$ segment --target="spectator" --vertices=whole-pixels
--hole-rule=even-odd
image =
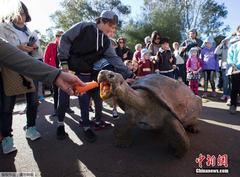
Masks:
[[[27,110],[26,114],[27,118],[26,133],[26,138],[27,138],[33,141],[41,137],[40,133],[36,129],[36,123],[38,102],[37,97],[38,96],[35,88],[37,88],[37,81],[34,85],[32,81],[24,76],[6,68],[2,68],[2,72],[4,91],[3,105],[1,121],[2,123],[2,134],[4,138],[2,145],[3,149],[3,153],[7,154],[16,150],[13,143],[12,132],[12,116],[15,103],[16,99],[16,95],[21,94],[26,94],[27,106]],[[38,56],[39,51],[40,49],[37,37],[33,35],[27,27],[25,23],[31,21],[31,18],[29,14],[26,6],[21,2],[21,10],[19,15],[14,18],[11,22],[5,22],[1,24],[0,29],[0,36],[8,41],[8,42],[17,47],[21,50],[33,56]]]
[[[156,60],[154,66],[154,71],[163,75],[167,76],[171,78],[174,78],[174,69],[176,69],[176,60],[173,54],[171,53],[169,45],[169,39],[165,37],[163,38],[161,38],[161,43],[160,41],[161,46],[159,50],[159,51],[156,56]]]
[[[208,80],[209,80],[211,85],[212,91],[211,96],[216,97],[215,85],[214,78],[215,72],[219,70],[219,66],[217,58],[215,54],[214,53],[215,49],[213,46],[215,41],[214,40],[212,37],[207,37],[209,38],[206,38],[203,44],[203,47],[201,51],[200,58],[202,61],[202,67],[204,79],[204,92],[202,96],[202,97],[206,98],[208,95],[207,88],[208,90]]]
[[[194,47],[190,49],[189,54],[190,52],[190,57],[187,61],[186,63],[187,75],[187,79],[189,80],[190,84],[189,83],[190,89],[195,93],[193,94],[198,95],[198,82],[200,78],[200,72],[202,68],[201,60],[198,57],[198,48],[196,47]]]
[[[192,29],[188,31],[188,37],[180,46],[180,54],[183,58],[185,62],[185,65],[188,58],[189,58],[188,54],[191,48],[193,47],[197,47],[200,54],[201,50],[201,48],[203,41],[201,39],[197,38],[197,31],[196,29]],[[187,79],[186,81],[186,77],[184,77],[183,80],[184,83],[187,84],[188,84]],[[184,69],[184,76],[186,76],[186,69]]]
[[[151,44],[151,37],[150,36],[146,36],[144,39],[144,44],[146,45],[143,47],[148,49],[150,44]]]
[[[152,62],[150,60],[150,55],[147,49],[142,49],[141,52],[141,61],[139,63],[139,71],[138,76],[144,76],[152,73]]]
[[[160,33],[158,31],[154,31],[151,36],[151,42],[148,48],[149,52],[152,57],[150,58],[154,58],[159,50],[160,46]]]
[[[116,50],[116,54],[122,59],[122,61],[128,60],[132,60],[132,54],[130,50],[126,45],[126,39],[122,37],[120,37],[120,39],[119,37],[117,41],[118,45],[118,47],[114,50]]]
[[[53,67],[59,68],[59,61],[57,57],[57,49],[59,45],[60,39],[62,35],[64,32],[60,30],[58,30],[55,35],[55,40],[54,42],[50,42],[47,46],[45,50],[44,57],[44,62],[49,65]],[[57,86],[53,84],[52,87],[53,92],[54,106],[54,112],[51,116],[51,117],[55,117],[56,115],[58,100],[59,95],[59,91]],[[71,109],[69,104],[67,105],[68,109],[65,111],[68,113],[73,113],[75,112]]]
[[[217,47],[215,50],[215,53],[217,56],[221,56],[221,60],[219,61],[222,75],[223,83],[223,94],[221,98],[220,99],[224,101],[226,101],[230,100],[230,86],[229,79],[227,75],[227,58],[229,42],[229,39],[226,38],[221,41],[221,42]]]
[[[231,96],[230,113],[233,114],[237,113],[236,112],[237,106],[237,99],[238,94],[240,94],[240,57],[240,41],[235,41],[230,47],[228,53],[227,61],[228,63],[231,67],[231,81],[232,83]],[[240,26],[238,26],[237,31],[240,35]]]
[[[174,73],[175,80],[176,78],[178,81],[180,75],[180,79],[181,81],[185,80],[182,78],[186,78],[186,74],[185,71],[186,71],[185,67],[186,67],[184,63],[186,62],[184,61],[183,57],[180,56],[179,47],[179,43],[177,42],[175,42],[173,43],[174,55],[176,59],[176,65],[177,67]]]
[[[137,60],[135,61],[139,62],[141,58],[141,55],[142,45],[139,43],[135,45],[135,51],[133,56],[133,60]]]

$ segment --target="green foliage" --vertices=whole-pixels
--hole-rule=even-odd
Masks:
[[[201,13],[202,17],[200,22],[199,25],[202,32],[208,36],[209,35],[216,35],[220,33],[224,33],[230,27],[226,27],[223,29],[220,28],[224,25],[223,21],[221,21],[221,19],[226,18],[228,12],[225,7],[224,4],[219,4],[213,0],[209,0],[204,4],[204,8],[201,9]]]
[[[128,39],[128,43],[129,47],[133,49],[135,44],[141,42],[139,43],[144,43],[143,39],[147,36],[151,36],[151,33],[156,30],[160,32],[161,36],[167,36],[170,38],[170,42],[179,41],[180,41],[181,37],[181,19],[179,15],[175,9],[168,9],[164,11],[153,10],[150,14],[146,15],[142,21],[138,22],[131,21],[123,30],[124,32],[123,31],[124,36]]]
[[[51,17],[55,23],[57,28],[62,28],[60,29],[66,30],[70,28],[73,25],[81,21],[94,21],[100,14],[103,10],[112,10],[116,12],[119,16],[119,17],[130,14],[130,7],[122,4],[123,3],[119,0],[69,0],[63,0],[60,4],[62,8],[61,10],[57,10]]]

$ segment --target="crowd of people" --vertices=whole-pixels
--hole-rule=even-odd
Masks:
[[[37,35],[29,30],[26,23],[32,21],[27,8],[21,1],[19,13],[8,20],[4,19],[0,24],[0,44],[2,44],[2,38],[12,45],[7,52],[10,52],[13,45],[24,53],[25,57],[29,56],[38,60],[39,67],[38,74],[46,77],[46,70],[52,70],[56,73],[48,83],[52,83],[54,103],[52,117],[56,117],[58,124],[56,132],[57,138],[62,140],[69,136],[65,131],[64,124],[65,112],[73,113],[70,107],[70,97],[73,93],[73,83],[84,84],[83,82],[88,82],[97,79],[97,75],[101,69],[107,69],[120,73],[129,84],[137,79],[153,73],[160,74],[188,85],[193,92],[198,95],[199,80],[203,77],[204,81],[204,91],[202,97],[208,97],[208,81],[210,81],[212,91],[211,96],[216,97],[215,77],[217,72],[221,71],[223,83],[223,91],[222,100],[230,100],[230,112],[235,114],[237,105],[237,98],[240,88],[240,25],[237,29],[236,35],[226,38],[215,48],[215,42],[212,37],[208,37],[203,41],[198,38],[196,29],[191,29],[188,34],[188,37],[180,46],[178,42],[173,42],[172,46],[173,51],[170,46],[170,39],[160,35],[160,32],[154,31],[151,35],[144,38],[144,44],[139,43],[135,45],[135,50],[133,53],[127,46],[127,39],[123,37],[118,38],[117,40],[113,39],[118,21],[118,17],[113,11],[103,11],[95,22],[80,22],[66,31],[57,31],[55,35],[55,40],[47,45],[44,53],[41,49]],[[17,95],[22,94],[26,94],[26,138],[33,141],[40,138],[41,134],[36,127],[36,122],[39,96],[38,92],[39,84],[39,80],[44,81],[40,76],[36,77],[34,71],[30,73],[21,71],[19,75],[19,69],[15,69],[1,63],[0,78],[1,86],[0,90],[1,94],[0,101],[0,134],[2,137],[2,145],[3,153],[6,154],[16,151],[13,140],[12,129],[12,125],[13,111]],[[81,119],[78,121],[82,128],[84,136],[88,142],[95,142],[97,138],[96,133],[91,129],[98,130],[112,126],[102,119],[102,113],[103,105],[99,93],[99,88],[95,88],[79,96],[78,97],[81,114]],[[89,118],[89,111],[92,111],[92,100],[94,103],[95,119],[92,123]],[[115,102],[113,97],[113,118],[118,119],[118,114]],[[45,68],[41,60],[52,67]],[[70,80],[68,84],[66,78]],[[33,80],[26,76],[30,76]]]

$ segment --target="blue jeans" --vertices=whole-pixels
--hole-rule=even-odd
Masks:
[[[4,95],[3,97],[3,101],[2,120],[1,118],[2,126],[2,134],[4,137],[11,136],[12,136],[11,131],[12,133],[12,123],[13,111],[16,100],[16,96],[8,96]],[[37,96],[38,96],[37,92],[32,92],[30,93],[26,93],[27,111],[26,110],[27,122],[27,127],[30,127],[35,126],[37,114],[38,102]]]
[[[231,92],[230,88],[229,77],[225,74],[227,73],[226,69],[222,69],[221,71],[222,71],[223,86],[223,95],[225,95],[230,96],[230,92]]]
[[[100,121],[102,117],[102,101],[99,94],[99,90],[100,89],[96,88],[85,93],[78,97],[79,101],[80,108],[81,112],[81,117],[83,121],[83,126],[86,127],[90,126],[89,115],[89,109],[90,97],[92,97],[95,105],[95,117],[96,121]],[[65,115],[67,107],[68,104],[69,106],[69,95],[66,95],[68,94],[61,90],[60,91],[59,98],[59,102],[57,112],[59,122],[63,122],[64,120]],[[88,82],[92,81],[92,76],[90,75],[83,75],[79,74],[78,77],[84,82]]]

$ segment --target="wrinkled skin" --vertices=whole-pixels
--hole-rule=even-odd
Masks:
[[[118,105],[126,112],[116,123],[114,133],[116,141],[116,145],[119,147],[129,147],[132,143],[132,131],[135,126],[139,126],[143,128],[155,130],[160,130],[164,133],[169,146],[173,151],[174,155],[181,158],[188,150],[190,146],[190,142],[185,130],[189,131],[194,133],[198,131],[196,127],[197,123],[197,116],[199,112],[194,111],[191,109],[185,109],[183,113],[177,112],[182,108],[180,107],[175,109],[176,105],[184,106],[190,106],[190,108],[194,107],[201,110],[201,104],[198,99],[195,99],[192,94],[191,90],[182,85],[178,85],[177,81],[161,76],[154,75],[150,76],[144,80],[141,77],[131,88],[125,81],[120,74],[111,71],[103,70],[98,74],[98,80],[100,83],[105,82],[109,83],[109,87],[108,91],[112,93],[108,97],[114,96]],[[181,103],[167,104],[172,98],[168,99],[169,93],[161,97],[161,93],[169,92],[168,90],[162,91],[162,88],[167,89],[176,88],[176,84],[183,91],[190,94],[193,98],[190,103],[186,101],[187,97],[175,98],[181,101]],[[160,86],[148,90],[149,85],[141,88],[137,85],[141,85],[142,79],[144,83],[150,81],[149,84],[154,83],[156,86],[156,77],[163,80],[164,84],[169,86],[165,88]],[[180,117],[176,116],[180,114]]]

